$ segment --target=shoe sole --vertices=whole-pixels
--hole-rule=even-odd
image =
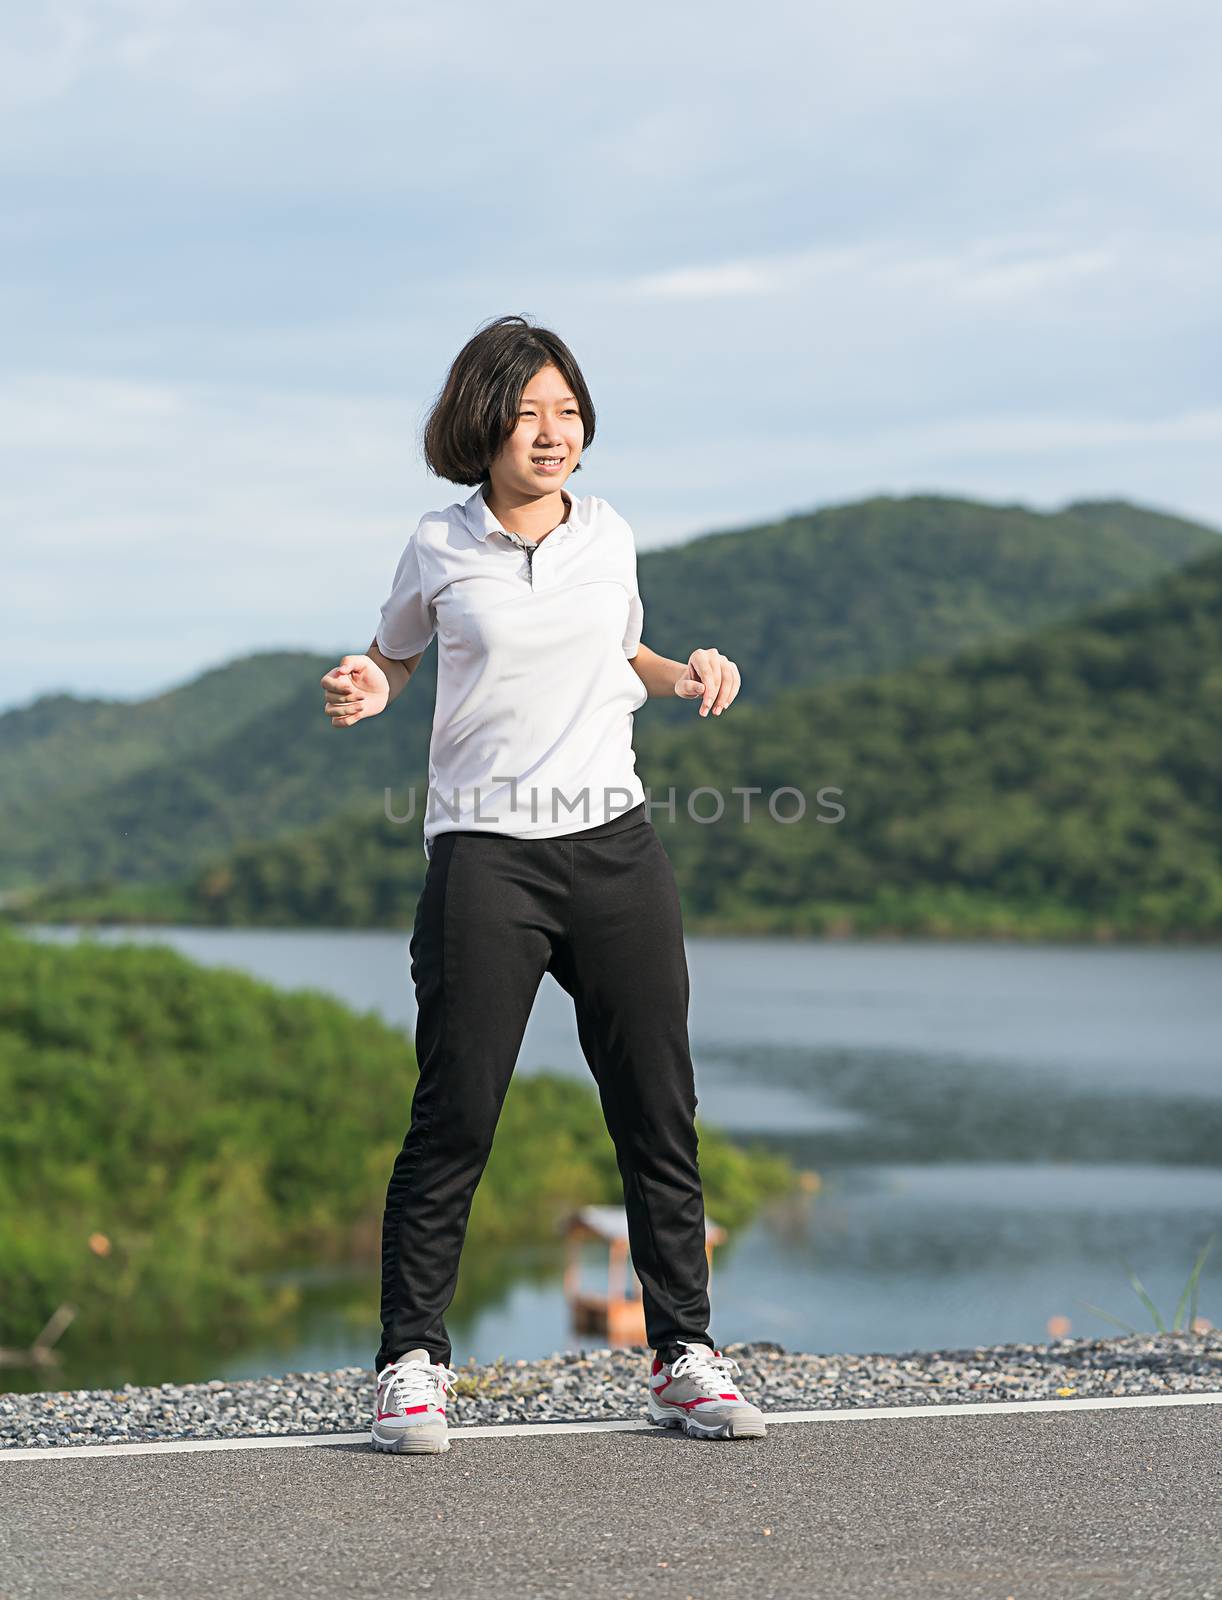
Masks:
[[[731,1418],[714,1427],[704,1427],[688,1414],[662,1413],[655,1411],[655,1402],[649,1402],[648,1419],[652,1424],[667,1428],[677,1428],[693,1439],[717,1439],[766,1437],[766,1425],[761,1419]],[[373,1449],[388,1453],[444,1453],[450,1449],[450,1441],[447,1435],[428,1431],[422,1426],[399,1430],[389,1435],[380,1434],[376,1428],[370,1431]]]
[[[705,1439],[751,1438],[767,1436],[765,1421],[748,1418],[729,1418],[723,1423],[713,1427],[704,1427],[686,1413],[663,1412],[651,1396],[648,1401],[648,1420],[656,1426],[680,1429],[690,1438]]]
[[[371,1431],[371,1442],[374,1449],[387,1453],[444,1453],[450,1449],[450,1441],[446,1433],[427,1429],[424,1424],[387,1433],[380,1433],[375,1426]]]

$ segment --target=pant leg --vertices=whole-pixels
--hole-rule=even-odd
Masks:
[[[451,832],[437,836],[417,909],[411,945],[411,967],[418,1007],[416,1046],[420,1072],[411,1107],[411,1124],[389,1180],[382,1235],[381,1345],[374,1362],[377,1370],[413,1347],[426,1348],[432,1360],[451,1361],[452,1350],[443,1315],[453,1299],[472,1200],[485,1167],[532,1006],[548,962],[555,928],[564,914],[569,865],[562,852],[532,851],[528,843],[501,836]]]
[[[573,869],[570,925],[549,968],[574,1000],[582,1049],[595,1079],[622,1178],[633,1266],[641,1283],[648,1341],[658,1351],[683,1338],[711,1344],[704,1205],[695,1122],[697,1100],[688,1034],[689,981],[679,895],[673,869],[657,831],[649,822],[609,837],[571,842]]]

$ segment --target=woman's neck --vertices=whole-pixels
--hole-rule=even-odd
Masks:
[[[517,508],[515,512],[502,513],[492,503],[490,487],[484,487],[483,494],[485,503],[506,530],[517,534],[521,538],[538,544],[558,527],[562,526],[569,520],[572,510],[572,499],[564,489],[559,491],[562,500],[563,512],[559,522],[540,532],[518,526],[511,526],[506,516],[515,524],[522,521],[522,507]]]

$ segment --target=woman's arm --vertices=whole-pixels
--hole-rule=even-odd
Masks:
[[[423,657],[424,652],[405,658],[396,658],[385,656],[377,646],[376,641],[369,646],[367,654],[381,669],[388,680],[389,688],[388,704],[393,701],[407,685]]]
[[[733,701],[739,690],[741,679],[736,663],[714,648],[693,650],[686,663],[656,654],[642,642],[629,662],[645,686],[650,697],[676,696],[701,700],[700,715],[707,716],[710,710],[718,715]]]
[[[634,656],[629,658],[629,662],[644,684],[650,697],[670,696],[674,694],[677,682],[686,675],[687,669],[684,663],[666,658],[652,651],[642,642]]]

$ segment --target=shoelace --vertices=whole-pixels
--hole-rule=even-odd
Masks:
[[[394,1374],[386,1383],[385,1402],[389,1405],[396,1404],[405,1410],[410,1403],[437,1403],[441,1397],[441,1384],[454,1381],[456,1374],[445,1364],[427,1364],[417,1361],[392,1364],[385,1371]]]
[[[735,1358],[714,1354],[704,1345],[689,1345],[681,1356],[677,1357],[671,1367],[671,1372],[674,1377],[686,1376],[699,1385],[713,1388],[717,1393],[726,1387],[735,1388],[729,1372],[740,1365]]]

